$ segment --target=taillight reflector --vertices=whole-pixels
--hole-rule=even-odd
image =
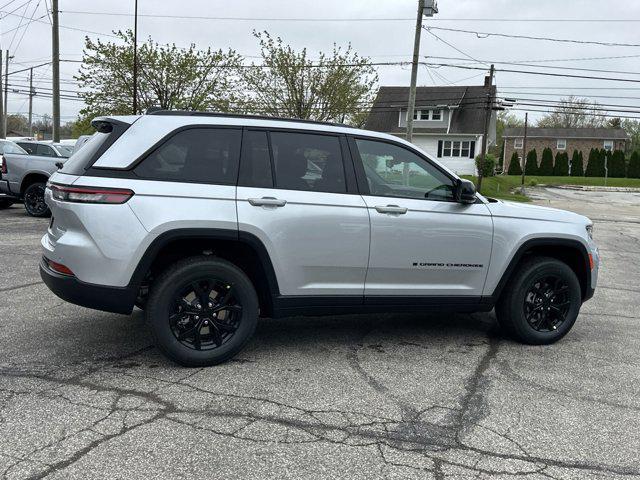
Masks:
[[[594,261],[593,256],[590,252],[588,256],[589,257],[590,269],[593,270],[594,268]]]
[[[47,262],[50,268],[56,272],[62,274],[72,276],[74,275],[72,271],[67,267],[66,266],[56,262],[47,259]]]
[[[82,203],[115,204],[122,204],[128,201],[134,194],[133,190],[125,189],[119,189],[100,187],[82,187],[68,186],[52,184],[48,186],[51,189],[53,198],[60,201]]]

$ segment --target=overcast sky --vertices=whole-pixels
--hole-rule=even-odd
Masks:
[[[330,51],[333,44],[344,45],[350,42],[356,51],[376,62],[411,60],[417,0],[183,0],[179,1],[139,0],[139,35],[143,38],[150,36],[158,42],[185,46],[193,42],[199,47],[232,48],[247,57],[259,53],[252,29],[265,30],[279,36],[296,48],[306,47],[312,55],[320,51]],[[552,22],[547,19],[640,19],[640,1],[596,0],[439,0],[439,14],[433,19],[425,19],[425,25],[487,32],[621,43],[640,43],[640,22]],[[560,61],[543,65],[639,72],[640,47],[601,46],[493,37],[479,39],[476,35],[434,30],[435,34],[476,60],[507,61],[563,60],[589,57],[634,56],[630,58]],[[83,33],[72,28],[108,34],[113,30],[131,28],[134,0],[112,0],[108,2],[89,2],[85,0],[60,0],[60,34],[61,59],[81,60],[85,34],[96,37],[101,35]],[[18,30],[21,15],[37,19],[46,14],[45,0],[32,0],[11,15],[5,15],[25,3],[25,0],[0,0],[2,41],[2,50],[9,48],[12,56],[9,72],[50,60],[51,30],[47,16]],[[547,77],[497,72],[496,79],[497,87],[503,91],[585,95],[614,95],[622,97],[640,97],[640,83],[630,83]],[[484,72],[451,68],[428,69],[420,67],[418,85],[445,85],[449,82],[465,85],[481,84]],[[445,57],[464,57],[460,52],[423,31],[421,54]],[[379,71],[380,85],[406,85],[409,81],[409,68],[404,66],[380,66]],[[282,18],[341,18],[354,19],[375,18],[394,19],[386,21],[322,22],[278,21]],[[62,89],[78,90],[71,80],[79,64],[64,62],[61,66]],[[9,92],[9,113],[27,113],[27,97]],[[62,122],[74,119],[82,103],[70,100],[62,100]],[[35,69],[36,87],[51,88],[51,68],[47,66]],[[250,20],[223,20],[144,17],[145,14],[214,17],[242,17]],[[34,114],[51,114],[51,100],[35,97]],[[600,99],[600,103],[640,105],[640,99]],[[566,72],[544,69],[551,72],[631,78],[639,76],[586,72]],[[472,21],[479,19],[545,19],[540,22]],[[10,83],[27,86],[27,75],[15,74]],[[551,90],[541,87],[565,87],[573,90]],[[527,69],[496,64],[496,68]],[[122,15],[90,14],[85,12],[126,14]],[[515,92],[514,96],[527,97]]]

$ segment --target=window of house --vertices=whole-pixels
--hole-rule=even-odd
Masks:
[[[342,154],[339,138],[335,136],[300,133],[271,132],[271,143],[274,159],[276,188],[280,189],[313,191],[335,193],[346,193],[346,185]]]
[[[431,120],[434,121],[440,121],[442,118],[442,111],[440,110],[431,110]]]
[[[443,143],[442,156],[445,157],[451,157],[452,147],[452,142],[450,141],[444,141]]]
[[[566,150],[566,139],[558,139],[557,142],[557,149],[560,150]]]
[[[438,121],[442,120],[442,110],[428,110],[425,109],[421,110],[414,110],[414,120],[429,121]]]
[[[475,147],[475,141],[452,141],[446,140],[444,141],[440,140],[438,148],[438,157],[453,157],[472,158]]]
[[[523,138],[516,138],[514,142],[514,148],[517,149],[522,149],[523,147]]]
[[[238,129],[200,128],[192,128],[178,132],[149,154],[134,170],[135,175],[144,178],[171,181],[236,185],[240,152],[241,136],[242,132]]]
[[[611,140],[605,140],[603,144],[605,150],[608,151],[612,151],[614,147],[614,142]]]

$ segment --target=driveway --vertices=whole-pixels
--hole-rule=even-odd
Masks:
[[[560,344],[540,347],[523,346],[503,338],[497,330],[493,313],[470,315],[379,314],[320,318],[293,318],[261,321],[251,344],[232,362],[209,369],[182,369],[165,360],[152,345],[140,310],[129,317],[92,311],[64,303],[48,291],[38,277],[39,239],[48,221],[26,218],[20,205],[0,212],[0,257],[3,268],[0,289],[0,471],[5,478],[236,478],[455,479],[478,478],[587,479],[640,477],[640,200],[630,194],[617,194],[615,201],[599,194],[536,189],[537,202],[592,214],[604,264],[595,297],[585,305],[573,330]]]

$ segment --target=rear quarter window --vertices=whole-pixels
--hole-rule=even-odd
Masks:
[[[235,185],[237,180],[242,131],[238,129],[208,128],[190,128],[176,133],[155,149],[134,169],[134,174],[140,178],[167,181],[231,185]]]

